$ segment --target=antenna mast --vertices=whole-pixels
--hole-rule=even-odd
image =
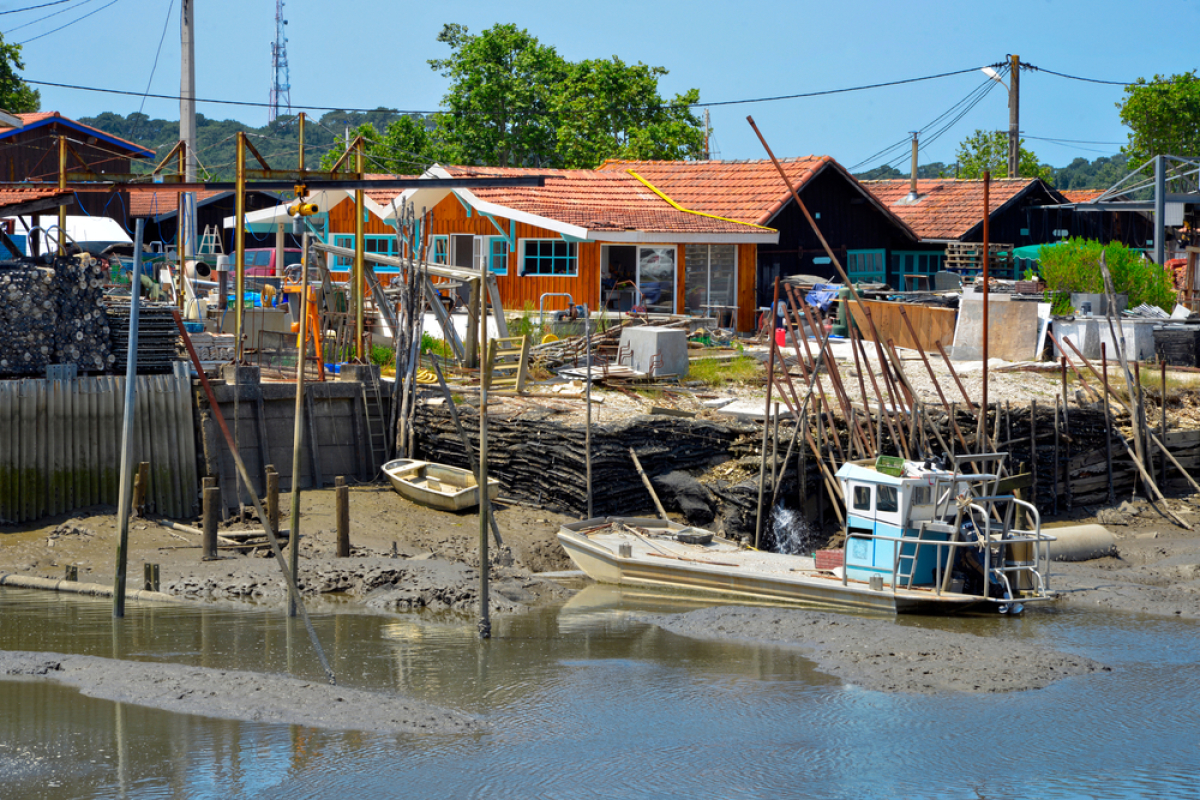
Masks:
[[[291,116],[290,89],[290,76],[286,48],[287,38],[285,33],[287,22],[283,16],[284,0],[276,0],[276,37],[272,45],[272,61],[273,81],[269,96],[269,124],[274,124],[281,114]]]

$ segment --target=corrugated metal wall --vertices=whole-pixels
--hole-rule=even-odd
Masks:
[[[28,380],[0,381],[0,519],[15,522],[29,521],[92,505],[117,503],[125,387],[124,377],[93,377],[70,380]],[[174,518],[187,518],[196,515],[198,481],[196,467],[193,404],[190,378],[185,371],[170,375],[141,376],[137,380],[133,440],[133,462],[150,461],[150,479],[147,494],[148,512]]]

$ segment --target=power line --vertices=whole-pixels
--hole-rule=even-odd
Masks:
[[[111,0],[107,4],[91,11],[61,26],[23,41],[18,44],[22,45],[43,38],[73,25],[113,5],[120,0]]]
[[[161,50],[172,14],[174,0],[170,1],[163,29],[158,46],[150,75],[148,79],[145,93],[143,93],[142,102],[139,108],[139,115],[143,111],[146,98],[156,71],[157,65],[161,54]]]
[[[13,27],[6,31],[5,34],[10,35],[14,32],[33,25],[45,20],[78,8],[94,1],[92,0],[79,0],[73,6],[56,11],[39,18],[29,21]]]
[[[0,15],[4,15],[23,12],[62,4],[67,2],[71,2],[73,0],[53,0],[55,1],[37,5],[4,11],[0,11]]]
[[[1042,72],[1060,77],[1078,81],[1106,85],[1126,86],[1134,84],[1130,82],[1105,80],[1071,75],[1031,65],[1026,65],[1022,64],[1032,70]]]
[[[1126,144],[1126,142],[1117,142],[1063,139],[1051,137],[1040,137],[1026,134],[1022,134],[1023,138],[1042,141],[1046,141],[1059,143],[1080,144],[1110,145],[1119,146]]]
[[[621,111],[638,110],[700,108],[759,103],[833,95],[909,84],[974,72],[982,67],[965,69],[914,78],[834,89],[775,96],[684,104],[665,104]],[[90,86],[24,79],[25,83],[41,86],[120,95],[172,100],[181,100],[178,95],[155,94]],[[404,110],[380,108],[359,108],[308,106],[293,105],[293,110],[316,111],[340,111],[350,113],[369,113],[382,112],[405,115],[429,115],[447,113],[445,109],[427,110]],[[260,108],[269,107],[269,103],[208,98],[196,98],[195,102]],[[460,112],[468,114],[485,114],[490,112]],[[591,113],[597,109],[587,109],[585,113]],[[112,0],[111,5],[119,0]]]

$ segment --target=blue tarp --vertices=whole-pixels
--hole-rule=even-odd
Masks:
[[[823,312],[827,310],[832,301],[836,299],[839,291],[842,287],[837,284],[816,284],[805,299],[806,303]]]

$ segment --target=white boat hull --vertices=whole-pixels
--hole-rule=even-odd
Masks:
[[[479,493],[475,478],[468,470],[434,463],[409,459],[397,459],[384,464],[383,469],[397,492],[408,499],[419,504],[446,511],[460,511],[477,506],[479,502]],[[488,497],[493,500],[499,495],[500,481],[488,478]]]
[[[817,571],[811,558],[739,549],[734,543],[719,539],[709,545],[687,545],[666,539],[666,544],[658,547],[659,537],[625,536],[588,534],[589,530],[615,523],[667,535],[684,530],[684,526],[652,519],[612,518],[587,520],[562,526],[557,538],[577,566],[599,583],[701,592],[763,602],[798,604],[900,613],[924,612],[954,613],[979,605],[981,597],[922,589],[873,590],[867,582],[845,581],[834,573]],[[630,546],[630,555],[620,555],[619,539]]]

